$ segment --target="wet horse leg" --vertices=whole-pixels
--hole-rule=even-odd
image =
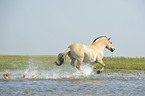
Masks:
[[[75,66],[75,61],[77,61],[73,58],[71,58],[71,64],[74,68]]]
[[[76,59],[72,57],[70,53],[68,53],[69,58],[70,56],[71,61],[71,65],[74,67],[75,67],[75,63]]]
[[[103,66],[102,69],[97,71],[98,74],[102,72],[104,70],[105,66],[105,65],[102,60],[98,61],[98,63]]]
[[[81,59],[78,59],[77,62],[77,66],[76,66],[79,71],[81,71],[81,67],[80,67],[83,61],[82,57]]]

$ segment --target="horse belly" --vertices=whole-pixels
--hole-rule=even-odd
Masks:
[[[87,55],[85,55],[84,58],[83,62],[87,63],[91,63],[95,61],[95,57],[93,56],[94,57]]]

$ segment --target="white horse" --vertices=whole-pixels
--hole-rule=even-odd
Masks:
[[[65,52],[59,54],[57,58],[56,65],[60,66],[61,65],[64,63],[66,55],[68,55],[70,57],[71,61],[71,65],[77,68],[79,70],[81,70],[81,66],[82,62],[96,64],[94,63],[98,63],[102,65],[103,66],[101,70],[98,70],[98,73],[102,72],[104,69],[105,65],[102,60],[103,59],[104,51],[105,48],[109,49],[112,53],[115,49],[112,44],[111,37],[110,38],[106,36],[102,36],[97,38],[96,38],[91,45],[85,45],[77,43],[73,44],[72,44],[67,48]],[[75,61],[77,61],[77,65],[75,66]]]

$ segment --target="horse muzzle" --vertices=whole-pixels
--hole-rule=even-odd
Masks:
[[[115,49],[116,48],[111,48],[111,52],[113,52]]]

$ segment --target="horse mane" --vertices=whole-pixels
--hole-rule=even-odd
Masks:
[[[96,40],[97,40],[103,37],[106,37],[107,39],[107,36],[101,36],[97,38],[93,41],[92,45]]]

